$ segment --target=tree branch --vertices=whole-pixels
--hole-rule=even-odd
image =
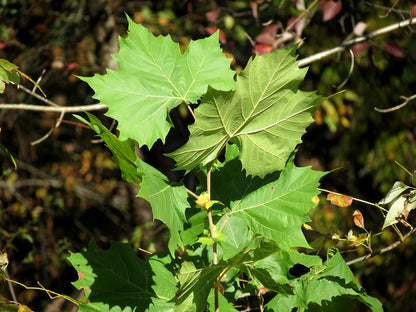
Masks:
[[[404,102],[396,106],[386,109],[382,109],[375,107],[374,109],[379,112],[382,113],[386,113],[394,111],[399,109],[407,105],[410,100],[416,99],[416,94],[413,95],[409,97],[401,96],[400,99],[404,100]]]
[[[92,111],[103,110],[108,108],[105,104],[96,104],[76,106],[61,106],[55,107],[38,105],[24,104],[0,104],[0,109],[19,110],[37,111],[41,112],[72,113],[87,111]]]
[[[399,29],[416,24],[416,17],[411,19],[405,20],[400,22],[377,30],[368,34],[346,41],[335,47],[300,60],[299,61],[299,67],[304,67],[312,63],[327,57],[338,52],[343,51],[349,48],[358,43],[364,42],[377,36],[391,32],[395,30]]]
[[[404,236],[403,239],[399,240],[388,246],[377,251],[368,253],[368,254],[352,260],[346,262],[348,266],[368,259],[381,254],[385,253],[394,249],[400,245],[408,238],[416,232],[416,227],[415,227]]]

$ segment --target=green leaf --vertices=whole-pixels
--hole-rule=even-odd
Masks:
[[[412,188],[411,187],[406,185],[402,182],[400,181],[396,181],[385,197],[378,203],[381,205],[389,204],[399,197],[402,193],[408,189]]]
[[[100,120],[91,113],[85,112],[89,119],[89,121],[78,115],[73,116],[78,119],[84,123],[89,126],[96,132],[99,137],[103,139],[107,146],[113,154],[113,160],[116,162],[120,169],[123,179],[138,186],[140,181],[141,181],[142,175],[137,171],[136,162],[138,158],[135,152],[135,145],[132,140],[128,140],[122,141],[114,135],[102,124]]]
[[[3,93],[5,89],[5,84],[11,83],[15,83],[16,84],[20,83],[20,80],[18,72],[17,73],[18,66],[4,59],[0,59],[0,93]]]
[[[133,312],[133,311],[130,307],[126,307],[122,309],[118,306],[114,306],[110,308],[111,307],[107,304],[100,302],[95,302],[93,303],[81,304],[80,303],[78,312]]]
[[[221,312],[237,312],[239,311],[234,308],[233,304],[228,301],[227,300],[221,293],[218,293],[218,303]],[[215,311],[215,306],[214,289],[212,289],[208,297],[208,311],[213,312]]]
[[[401,182],[396,182],[385,198],[379,203],[389,203],[390,205],[389,210],[385,218],[382,229],[383,230],[387,227],[394,224],[398,222],[399,218],[403,216],[407,219],[407,217],[410,211],[416,208],[416,191],[414,190],[410,191],[410,193],[401,195],[404,191],[411,188]]]
[[[12,155],[8,150],[8,149],[1,144],[0,145],[0,150],[4,152],[9,159],[10,159],[13,164],[15,169],[17,169],[17,166],[15,161]]]
[[[44,92],[40,86],[28,76],[24,73],[19,70],[17,65],[14,64],[4,59],[0,59],[0,93],[3,93],[5,89],[5,84],[11,83],[18,84],[20,83],[20,77],[23,77],[27,79],[37,87],[42,93],[46,98],[46,96]]]
[[[297,168],[292,161],[288,161],[287,165],[281,173],[279,178],[243,196],[241,200],[236,200],[231,203],[232,215],[242,219],[248,224],[252,231],[272,240],[281,248],[300,247],[309,247],[301,228],[303,224],[310,221],[307,212],[316,205],[312,200],[314,196],[318,195],[319,179],[326,173],[322,172],[314,171],[309,167]]]
[[[120,49],[119,53],[113,56],[119,67],[118,71],[108,70],[107,74],[80,78],[88,83],[95,91],[94,97],[109,107],[107,115],[117,120],[121,139],[131,138],[137,141],[142,145],[152,146],[157,139],[164,141],[169,130],[172,126],[169,116],[169,111],[183,102],[190,103],[196,103],[198,99],[206,93],[208,85],[223,90],[229,90],[235,88],[234,73],[230,68],[231,59],[227,59],[220,49],[218,32],[207,38],[191,42],[182,55],[179,46],[168,37],[161,36],[155,37],[144,26],[134,23],[128,16],[129,30],[128,37],[119,39]]]
[[[253,236],[253,234],[249,229],[246,223],[242,219],[232,217],[228,219],[225,215],[218,223],[218,226],[221,227],[226,222],[223,227],[222,232],[225,236],[225,240],[218,242],[223,251],[223,259],[226,260],[232,258],[241,252],[247,245],[250,241]]]
[[[180,283],[179,295],[175,301],[176,305],[175,311],[182,312],[202,312],[206,310],[207,298],[216,279],[223,269],[223,267],[217,266],[204,267],[199,269],[195,267],[194,261],[184,261],[180,269],[178,276]]]
[[[135,162],[139,172],[143,172],[143,178],[140,184],[140,189],[138,195],[151,203],[153,213],[153,217],[160,220],[166,224],[170,231],[170,239],[168,245],[170,251],[173,256],[177,246],[182,247],[184,246],[179,233],[183,228],[184,223],[186,220],[185,211],[189,206],[187,199],[187,194],[185,186],[171,182],[161,173],[156,169],[142,161],[139,157]]]
[[[168,155],[177,161],[177,168],[189,171],[200,164],[207,165],[215,159],[229,141],[235,143],[241,148],[239,157],[248,175],[264,177],[268,173],[283,169],[288,158],[297,144],[301,142],[301,136],[305,133],[305,129],[313,120],[311,113],[323,99],[313,92],[306,92],[298,90],[298,86],[305,76],[307,69],[299,69],[296,61],[295,46],[289,48],[277,50],[251,59],[244,70],[238,75],[236,91],[223,92],[210,87],[200,106],[195,110],[196,121],[190,128],[190,139],[183,147]]]
[[[130,139],[122,141],[103,126],[100,120],[90,113],[86,113],[89,119],[89,121],[79,116],[75,116],[93,129],[104,141],[113,154],[113,158],[119,166],[122,173],[123,179],[140,187],[139,192],[137,196],[144,198],[151,204],[154,218],[159,219],[167,225],[170,231],[169,249],[173,255],[177,246],[184,247],[179,234],[183,228],[183,224],[186,220],[185,211],[188,207],[186,188],[182,185],[178,185],[168,180],[168,178],[159,171],[136,156],[134,142]]]
[[[195,214],[194,215],[189,217],[187,221],[187,223],[184,227],[186,228],[181,232],[181,238],[184,244],[185,245],[189,245],[191,246],[195,244],[199,236],[203,233],[204,229],[208,226],[207,215],[207,211],[205,210],[203,211],[199,211]]]
[[[295,278],[290,275],[289,271],[294,265],[299,264],[309,267],[323,264],[320,256],[311,256],[304,254],[302,254],[295,250],[290,249],[286,251],[281,250],[253,264],[250,272],[267,288],[278,292],[282,292],[282,285],[287,284]]]
[[[84,289],[86,295],[89,297],[90,303],[86,305],[81,305],[83,310],[79,311],[132,311],[137,308],[138,311],[143,311],[152,304],[155,298],[166,302],[174,298],[177,290],[177,282],[171,271],[167,268],[172,260],[169,256],[153,255],[145,262],[139,258],[128,244],[112,242],[111,248],[107,250],[103,250],[98,247],[94,241],[91,241],[88,250],[78,253],[73,253],[67,258],[77,271],[79,279],[72,284],[78,289]]]
[[[309,312],[309,306],[311,311],[344,311],[341,305],[341,309],[333,309],[342,302],[346,306],[352,303],[354,299],[358,299],[369,307],[375,312],[379,312],[383,311],[381,304],[377,299],[367,295],[357,281],[338,251],[331,257],[328,252],[328,260],[322,265],[316,265],[315,269],[312,267],[310,272],[293,281],[289,281],[293,289],[293,294],[289,295],[279,293],[265,306],[273,311],[286,312],[291,312],[293,308],[303,309]],[[343,299],[333,299],[341,297]],[[334,304],[330,303],[334,300]],[[317,305],[321,307],[317,309]]]

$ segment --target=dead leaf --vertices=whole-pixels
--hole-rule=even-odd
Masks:
[[[364,229],[365,228],[364,223],[364,219],[362,214],[359,210],[355,210],[353,213],[353,221],[356,226]]]
[[[347,207],[351,205],[353,201],[353,197],[341,194],[339,194],[329,193],[327,196],[327,200],[328,200],[333,204],[340,207]]]

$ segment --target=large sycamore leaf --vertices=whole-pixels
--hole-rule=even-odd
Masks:
[[[311,113],[323,99],[314,92],[306,92],[298,90],[298,86],[305,76],[307,69],[300,69],[296,61],[295,46],[279,50],[250,59],[245,69],[238,75],[236,91],[221,91],[210,88],[204,97],[201,104],[196,110],[196,123],[190,126],[190,139],[183,147],[168,155],[176,159],[178,169],[191,170],[201,163],[205,165],[214,161],[220,152],[229,141],[236,143],[240,148],[240,153],[239,157],[248,175],[259,176],[263,177],[268,173],[283,169],[288,158],[297,144],[301,142],[301,136],[305,133],[305,129],[313,120]]]
[[[300,277],[289,282],[293,290],[293,294],[278,294],[265,306],[272,311],[289,312],[296,307],[300,310],[305,311],[346,311],[344,306],[348,306],[355,300],[359,300],[368,306],[372,311],[377,312],[383,311],[381,303],[375,298],[368,296],[360,284],[356,281],[352,272],[338,251],[329,250],[327,261],[321,265],[316,264],[310,268],[310,272]],[[269,271],[271,275],[277,269]],[[274,265],[270,262],[269,265]]]
[[[145,261],[141,260],[135,253],[129,244],[112,242],[110,250],[101,250],[95,242],[91,241],[88,249],[79,253],[71,253],[68,260],[78,272],[78,280],[72,283],[78,289],[83,289],[89,300],[87,305],[81,306],[80,311],[140,311],[151,310],[154,305],[167,306],[169,301],[176,297],[177,287],[177,281],[171,270],[167,269],[172,259],[169,255],[162,255],[154,254]]]
[[[301,229],[302,224],[311,220],[306,213],[314,206],[313,197],[319,194],[318,188],[320,178],[326,173],[313,170],[309,167],[296,167],[291,159],[277,179],[275,174],[269,175],[263,180],[259,178],[240,178],[244,175],[235,158],[218,171],[218,175],[213,173],[213,196],[231,208],[231,218],[237,217],[245,222],[253,232],[272,240],[281,248],[300,247],[309,247]],[[218,178],[222,171],[227,172],[231,169],[234,173],[233,178],[222,181]]]
[[[221,90],[229,90],[235,88],[234,73],[230,68],[231,60],[226,58],[220,49],[218,32],[207,38],[190,42],[183,55],[179,46],[169,37],[160,36],[156,37],[141,25],[134,23],[129,17],[128,38],[119,38],[120,52],[113,56],[119,67],[118,71],[108,70],[107,74],[80,78],[88,83],[95,91],[94,97],[109,107],[107,115],[117,120],[121,139],[131,138],[137,141],[142,145],[152,146],[157,139],[164,141],[167,134],[172,125],[169,116],[169,111],[183,102],[194,103],[205,93],[209,85]]]
[[[105,128],[98,118],[91,114],[86,112],[89,121],[79,116],[75,116],[93,129],[104,141],[113,154],[113,158],[118,164],[122,174],[123,179],[136,185],[140,188],[139,192],[137,196],[144,198],[151,204],[154,218],[163,222],[168,226],[171,236],[169,242],[169,249],[173,255],[177,246],[184,247],[179,232],[183,229],[183,225],[186,220],[185,211],[189,206],[186,189],[183,185],[179,185],[169,181],[167,177],[159,171],[136,156],[135,151],[135,145],[133,141],[129,139],[122,141]]]

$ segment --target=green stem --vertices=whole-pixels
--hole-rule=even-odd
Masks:
[[[215,230],[215,226],[213,222],[212,213],[211,208],[207,208],[207,212],[211,238],[215,238],[216,237]],[[211,201],[211,180],[212,164],[209,164],[207,170],[207,187],[208,201]],[[215,308],[215,312],[219,312],[218,292],[219,286],[219,280],[218,277],[214,285],[214,296]],[[215,241],[213,244],[213,265],[218,265],[217,244]]]
[[[352,197],[353,199],[354,200],[365,204],[374,206],[380,209],[381,210],[387,211],[387,210],[376,203],[372,203],[358,198]],[[330,193],[338,195],[346,195],[344,194],[339,193],[324,189],[320,188],[316,188],[320,191],[323,192]]]
[[[41,290],[46,292],[51,299],[55,299],[61,297],[69,301],[78,306],[79,306],[79,302],[71,297],[57,293],[53,291],[47,289],[42,285],[38,282],[38,283],[40,286],[41,287],[37,287],[27,286],[17,281],[6,278],[7,281],[18,285],[23,287],[28,290]]]

